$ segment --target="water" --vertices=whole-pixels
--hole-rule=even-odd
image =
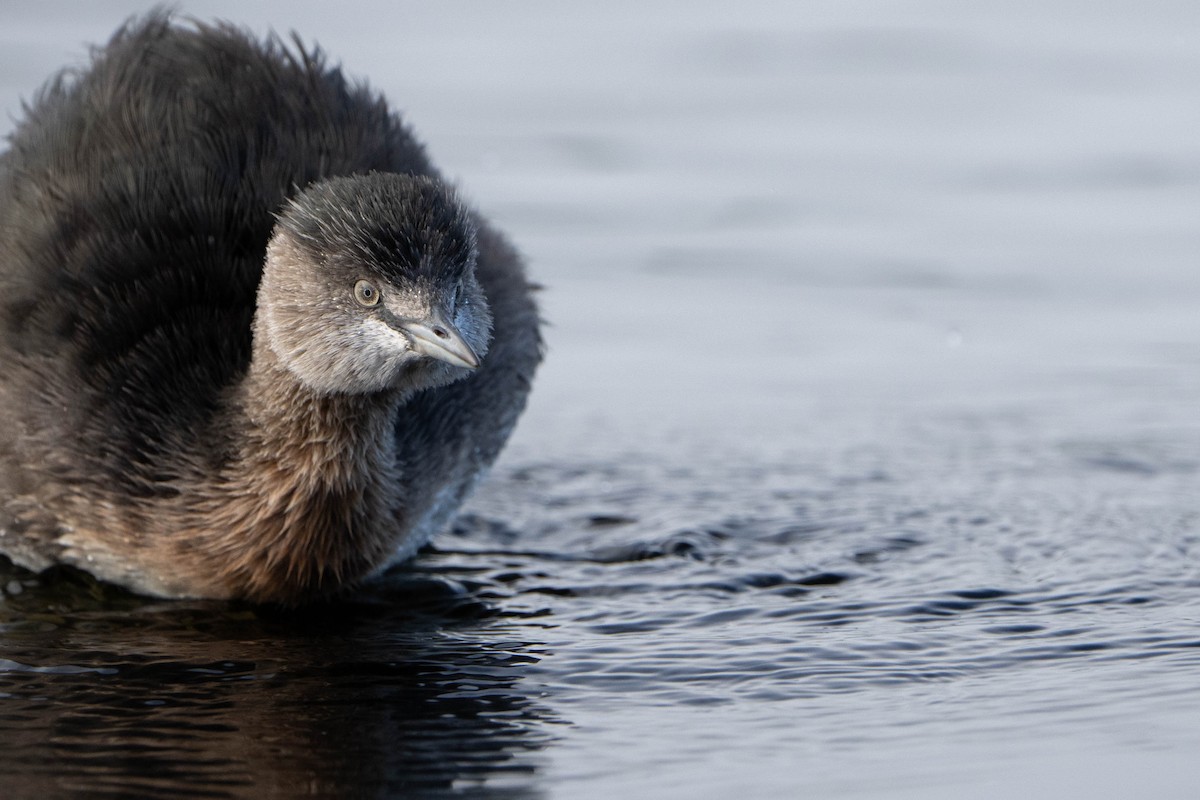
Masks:
[[[218,604],[147,602],[70,574],[43,581],[8,568],[0,614],[0,772],[6,796],[246,796],[645,797],[1193,797],[1200,732],[1200,498],[1200,269],[1200,63],[1198,7],[1177,2],[829,3],[739,5],[622,3],[584,10],[534,0],[495,4],[262,5],[188,4],[190,13],[300,29],[388,94],[430,144],[433,155],[519,242],[543,282],[550,351],[531,407],[506,455],[455,527],[417,560],[348,603],[292,616]],[[134,8],[124,3],[3,12],[0,96],[5,109]]]

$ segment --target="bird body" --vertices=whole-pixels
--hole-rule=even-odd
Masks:
[[[419,144],[382,99],[326,63],[319,51],[254,39],[229,25],[181,25],[155,13],[122,28],[84,71],[60,75],[41,91],[0,156],[0,551],[32,570],[67,563],[140,592],[169,597],[216,597],[292,604],[337,592],[410,555],[449,521],[479,475],[497,456],[523,408],[540,355],[537,311],[520,260],[510,245],[444,183]]]

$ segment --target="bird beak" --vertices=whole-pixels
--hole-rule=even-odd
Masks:
[[[479,358],[455,327],[447,321],[439,310],[435,310],[426,320],[406,321],[400,327],[409,337],[413,350],[426,356],[443,361],[452,365],[472,369],[477,368],[480,364]]]

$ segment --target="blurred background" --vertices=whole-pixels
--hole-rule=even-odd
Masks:
[[[584,423],[606,426],[630,442],[679,422],[688,431],[745,411],[763,380],[812,402],[860,402],[880,389],[858,385],[865,373],[888,370],[885,392],[937,390],[940,370],[1085,368],[1078,360],[1154,357],[1123,351],[1122,326],[1157,326],[1155,340],[1188,339],[1192,314],[1172,315],[1171,303],[1192,304],[1200,284],[1200,146],[1199,13],[1188,2],[1008,2],[966,6],[951,2],[751,2],[741,5],[625,2],[579,7],[529,0],[493,3],[187,3],[179,10],[202,19],[229,18],[260,33],[296,31],[384,93],[428,144],[437,164],[512,235],[544,284],[551,351],[530,419],[561,427],[558,442]],[[105,41],[118,21],[146,7],[129,1],[5,9],[0,60],[0,97],[5,129],[37,86],[58,66],[84,63],[87,43]],[[1164,305],[1163,317],[1138,313],[1148,304]]]

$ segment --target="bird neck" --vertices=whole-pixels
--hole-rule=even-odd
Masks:
[[[252,366],[239,389],[238,404],[242,418],[243,459],[257,463],[270,462],[303,483],[318,486],[349,486],[393,470],[395,458],[394,425],[402,394],[392,391],[363,394],[316,392],[306,386],[282,364],[273,349],[256,343]]]
[[[394,550],[396,525],[406,514],[396,490],[399,483],[396,461],[395,420],[403,395],[392,391],[366,395],[317,393],[306,386],[281,363],[271,347],[256,340],[251,367],[236,392],[228,423],[233,453],[223,472],[218,502],[209,510],[207,547],[218,579],[232,595],[287,603],[366,576]]]

